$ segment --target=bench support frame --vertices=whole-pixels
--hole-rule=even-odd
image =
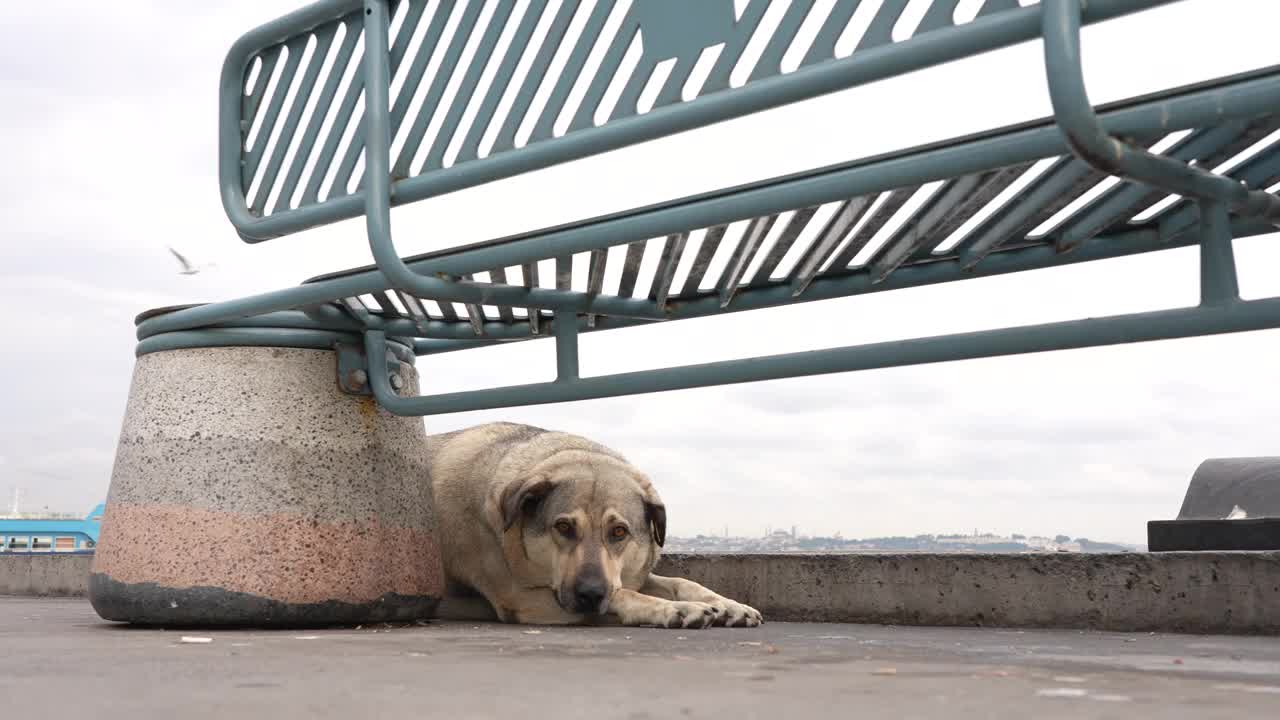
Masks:
[[[555,323],[557,378],[550,382],[411,398],[399,397],[385,371],[374,368],[369,382],[380,405],[397,415],[426,415],[572,401],[860,370],[1179,338],[1280,327],[1280,298],[1246,302],[1240,301],[1233,255],[1230,211],[1280,221],[1280,198],[1126,144],[1108,135],[1089,103],[1083,81],[1080,52],[1080,0],[1045,0],[1042,16],[1046,71],[1057,122],[1074,154],[1096,169],[1198,199],[1202,302],[1199,307],[1122,315],[768,356],[586,378],[578,373],[578,306],[567,303],[556,308]],[[365,22],[367,115],[365,214],[370,247],[380,271],[398,288],[426,298],[433,295],[435,284],[406,265],[395,249],[391,234],[390,125],[388,107],[387,0],[367,0]],[[372,358],[382,352],[387,333],[371,327],[364,332],[366,353]],[[970,269],[986,256],[984,252],[965,263]],[[558,257],[557,270],[562,273],[569,257]]]

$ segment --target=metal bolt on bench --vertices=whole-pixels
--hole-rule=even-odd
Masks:
[[[108,618],[136,621],[266,622],[302,606],[313,619],[356,618],[376,605],[402,616],[428,612],[439,579],[389,576],[337,592],[335,574],[320,573],[305,593],[267,581],[246,587],[211,538],[251,516],[262,533],[282,533],[251,565],[261,578],[326,564],[321,553],[282,526],[292,522],[430,536],[429,502],[396,485],[379,453],[412,465],[423,415],[588,399],[809,375],[1275,328],[1280,326],[1280,298],[1240,300],[1231,240],[1275,231],[1280,218],[1280,142],[1272,142],[1221,174],[1209,172],[1280,130],[1280,68],[1275,67],[1093,108],[1082,80],[1080,28],[1175,0],[1048,0],[1024,8],[1013,0],[985,0],[972,21],[956,23],[957,0],[934,0],[909,38],[892,37],[907,1],[881,2],[851,53],[836,53],[861,0],[835,1],[796,70],[784,74],[782,64],[815,3],[792,1],[771,30],[761,22],[774,0],[709,0],[496,3],[485,22],[479,4],[439,0],[323,0],[252,31],[234,44],[223,65],[220,94],[220,183],[224,208],[241,239],[254,243],[361,216],[375,265],[311,279],[295,287],[219,303],[154,311],[138,318],[139,359],[95,577],[94,605]],[[1041,40],[1054,117],[899,152],[861,159],[509,237],[402,259],[394,244],[391,208],[1021,43]],[[1198,306],[591,377],[579,375],[578,335],[1141,254],[1199,244],[1201,302]],[[417,395],[415,357],[554,336],[557,375],[546,383]],[[369,453],[365,467],[336,475],[322,502],[294,467],[217,454],[209,430],[225,419],[245,438],[272,424],[308,429],[329,412],[348,415],[310,449],[351,445]],[[274,375],[280,390],[208,397],[222,412],[184,439],[134,428],[189,407],[189,397],[152,390],[161,377],[185,383],[231,362],[247,375]],[[138,549],[147,523],[170,523],[212,571],[201,574]],[[255,488],[269,502],[249,503],[218,468],[242,462],[256,465]],[[941,185],[878,247],[871,242],[913,195],[929,182]],[[1042,234],[1034,231],[1110,175],[1122,180]],[[132,464],[135,453],[180,453],[163,475]],[[626,246],[619,288],[604,291],[611,248]],[[764,49],[743,83],[735,75],[749,44]],[[575,291],[572,257],[586,254],[586,292]],[[168,612],[165,593],[182,590],[190,614]],[[724,270],[713,274],[710,262],[722,245],[732,247]],[[358,474],[374,501],[340,488]],[[1052,163],[1016,192],[1006,192],[1044,159]],[[286,447],[311,430],[294,430],[266,443]],[[652,245],[660,261],[644,278],[640,261]],[[360,510],[335,520],[332,503],[349,503]],[[339,551],[346,568],[369,560]],[[555,261],[555,276],[537,273],[541,261]],[[674,282],[682,262],[692,268],[682,285]],[[943,243],[968,223],[974,226],[952,245]],[[651,109],[640,97],[656,81]]]

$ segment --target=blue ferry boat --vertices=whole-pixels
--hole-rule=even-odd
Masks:
[[[105,505],[99,503],[84,519],[47,518],[0,518],[0,553],[91,553],[98,542],[100,527]]]

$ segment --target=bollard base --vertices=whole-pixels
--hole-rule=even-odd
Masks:
[[[88,595],[103,619],[146,625],[271,626],[407,621],[431,617],[444,587],[431,500],[422,419],[392,417],[369,398],[343,394],[337,386],[335,353],[328,351],[255,347],[184,349],[146,354],[137,361]],[[407,393],[417,393],[417,377],[412,365],[401,363]]]

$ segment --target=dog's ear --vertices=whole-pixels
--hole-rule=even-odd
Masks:
[[[635,478],[640,487],[646,520],[653,539],[660,548],[664,545],[667,525],[667,519],[665,505],[647,476],[638,473]]]
[[[649,524],[653,539],[660,548],[664,545],[667,521],[665,506],[655,495],[653,500],[647,499],[644,502],[646,519]]]
[[[532,477],[510,483],[503,491],[500,503],[504,531],[509,530],[524,513],[531,510],[548,495],[554,487],[554,483],[546,476],[537,475]]]

